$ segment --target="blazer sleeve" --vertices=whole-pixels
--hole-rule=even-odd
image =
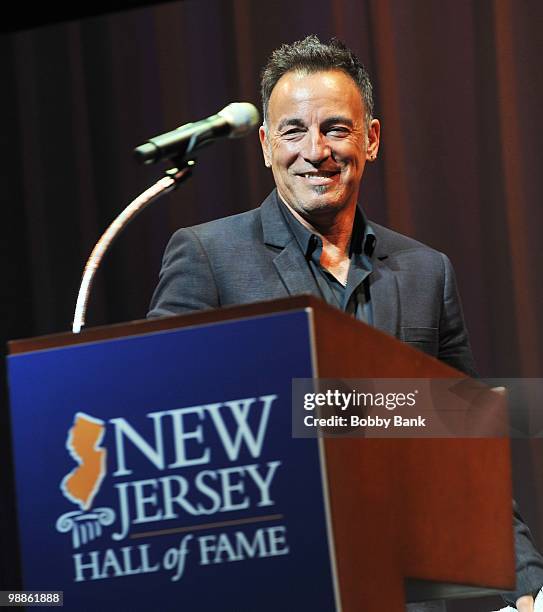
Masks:
[[[159,282],[153,295],[147,317],[151,318],[219,307],[220,303],[219,294],[208,255],[200,239],[192,228],[183,228],[174,233],[167,246],[165,251],[159,276]]]
[[[448,258],[442,254],[445,275],[444,284],[443,306],[440,320],[439,359],[468,374],[473,377],[477,376],[464,320],[453,268]],[[519,513],[517,503],[513,499],[513,525],[515,544],[516,568],[516,576],[517,582],[515,591],[505,593],[503,597],[508,604],[514,606],[517,599],[523,595],[536,594],[543,585],[543,559],[536,549],[529,529]]]
[[[515,542],[516,568],[516,576],[517,582],[515,591],[510,592],[503,594],[503,599],[510,605],[514,607],[516,600],[523,595],[531,594],[535,597],[537,593],[543,586],[543,559],[536,549],[529,528],[523,520],[519,512],[516,502],[513,499],[513,523]]]
[[[455,274],[450,261],[446,255],[441,254],[444,272],[442,305],[439,324],[439,347],[438,358],[449,365],[464,372],[473,377],[477,376],[460,300],[456,284]]]

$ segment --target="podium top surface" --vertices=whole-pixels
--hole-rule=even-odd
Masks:
[[[292,297],[213,309],[152,319],[145,319],[88,328],[77,334],[70,332],[65,332],[24,339],[13,340],[8,342],[9,354],[16,354],[58,347],[94,342],[107,339],[151,333],[164,330],[210,324],[225,321],[229,321],[283,312],[302,310],[307,308],[320,310],[333,317],[346,318],[356,323],[351,317],[330,306],[323,301],[311,295],[301,295]]]

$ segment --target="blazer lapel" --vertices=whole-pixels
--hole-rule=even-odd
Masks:
[[[261,206],[261,215],[264,241],[266,245],[280,249],[273,261],[275,267],[290,295],[297,295],[303,293],[309,293],[318,297],[323,297],[306,260],[295,238],[288,227],[279,208],[282,204],[277,199],[277,193],[275,189],[266,199]]]
[[[293,236],[290,242],[275,258],[273,262],[281,278],[288,290],[289,294],[294,295],[304,293],[309,293],[323,299],[321,292],[311,272],[310,268],[301,251],[296,239]]]

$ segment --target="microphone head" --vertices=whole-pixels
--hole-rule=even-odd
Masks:
[[[230,128],[229,138],[235,138],[242,137],[249,133],[259,122],[259,113],[257,109],[253,104],[246,102],[236,102],[228,105],[217,114],[222,117],[229,124]]]

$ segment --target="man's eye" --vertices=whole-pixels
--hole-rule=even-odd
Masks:
[[[302,133],[304,131],[300,128],[293,128],[283,132],[283,136],[290,137],[296,136]]]
[[[331,126],[333,127],[328,128],[327,133],[333,136],[343,136],[347,135],[350,131],[346,128],[341,126]]]

